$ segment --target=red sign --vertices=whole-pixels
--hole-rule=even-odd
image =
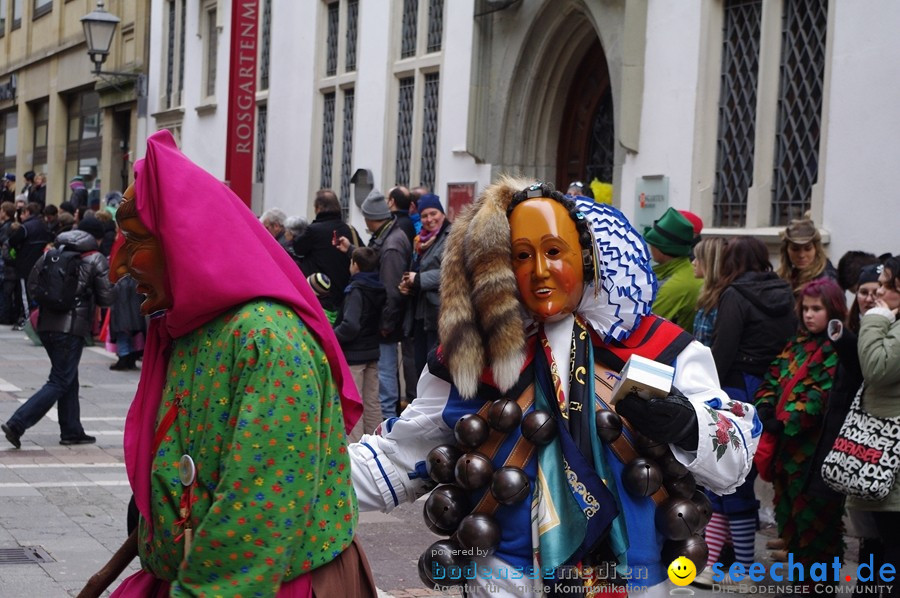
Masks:
[[[228,104],[225,176],[232,189],[249,207],[251,203],[254,153],[256,97],[258,25],[258,0],[232,0],[232,10]]]
[[[454,219],[466,205],[471,204],[475,198],[475,183],[448,183],[447,204],[447,218],[452,222]]]

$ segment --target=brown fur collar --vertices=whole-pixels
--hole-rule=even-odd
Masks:
[[[480,378],[485,368],[490,368],[494,381],[502,393],[515,385],[525,361],[525,338],[521,304],[511,262],[510,229],[506,211],[514,194],[528,187],[534,181],[504,176],[494,184],[486,188],[476,201],[456,218],[448,238],[442,262],[439,332],[445,362],[461,395],[467,399],[475,396]]]

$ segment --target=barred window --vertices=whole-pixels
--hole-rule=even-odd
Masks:
[[[714,226],[742,226],[746,225],[747,193],[752,183],[755,142],[755,134],[762,6],[762,0],[729,0],[725,6],[725,15],[720,94],[718,113],[718,131],[715,184],[714,191]]]
[[[345,67],[346,71],[356,71],[356,65],[358,18],[358,0],[349,0],[347,8],[346,45]]]
[[[430,0],[429,4],[428,23],[428,34],[427,53],[436,52],[441,50],[442,43],[443,21],[443,12],[444,0]]]
[[[332,183],[332,171],[334,144],[335,104],[335,92],[324,94],[323,123],[322,150],[321,183],[320,188],[330,188]]]
[[[326,46],[326,76],[332,76],[336,74],[337,70],[338,48],[339,6],[339,2],[335,2],[328,5],[327,37]]]
[[[399,79],[396,163],[395,178],[398,185],[409,186],[411,154],[415,81],[414,77]]]
[[[424,96],[424,118],[421,163],[421,184],[430,189],[434,189],[437,148],[439,88],[439,73],[433,73],[425,75]]]
[[[415,57],[416,51],[418,20],[418,0],[404,0],[402,20],[401,47],[401,58]]]
[[[800,217],[810,208],[812,187],[817,181],[818,175],[825,60],[827,21],[827,3],[822,0],[785,0],[782,39],[781,76],[778,105],[778,114],[771,215],[771,224],[775,226],[786,225],[791,219]]]
[[[266,139],[267,127],[267,104],[262,104],[258,106],[257,125],[256,154],[256,181],[262,184],[265,180]]]
[[[260,51],[259,70],[260,74],[259,89],[260,91],[269,89],[270,54],[271,42],[271,0],[263,0],[262,5],[262,19],[261,28]]]
[[[344,220],[349,216],[350,196],[350,180],[352,176],[352,154],[355,93],[354,89],[348,89],[344,93],[342,140],[341,176],[340,191],[340,199]]]
[[[214,4],[209,10],[205,11],[206,25],[206,37],[205,52],[206,66],[204,75],[205,81],[205,95],[208,97],[215,95],[218,39],[216,22],[217,18],[217,10]]]

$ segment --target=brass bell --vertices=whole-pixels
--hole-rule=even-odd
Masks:
[[[493,466],[490,460],[479,452],[470,452],[463,455],[457,462],[455,468],[455,478],[458,484],[467,490],[476,490],[485,486],[490,483],[494,470]]]
[[[690,473],[686,466],[676,459],[674,455],[669,451],[662,457],[658,459],[658,463],[663,472],[663,476],[666,480],[670,480],[684,477]]]
[[[686,540],[701,530],[701,516],[699,510],[693,501],[675,497],[670,497],[657,506],[655,516],[655,523],[657,528],[668,540]]]
[[[546,445],[554,439],[557,433],[557,423],[550,412],[543,410],[534,410],[528,414],[523,418],[521,428],[523,436],[535,445]]]
[[[693,535],[683,540],[667,540],[664,544],[661,553],[662,563],[670,563],[682,555],[692,561],[696,568],[697,573],[701,572],[705,567],[709,556],[708,546],[703,537],[697,535]]]
[[[508,467],[504,466],[494,472],[491,485],[491,493],[498,502],[505,505],[510,505],[518,503],[525,499],[528,495],[530,491],[530,482],[525,472],[521,469],[517,467]]]
[[[507,433],[512,431],[521,423],[522,417],[522,411],[517,402],[509,399],[500,399],[492,402],[491,406],[488,413],[488,423],[494,429],[500,432]]]
[[[661,469],[652,461],[642,457],[637,457],[625,466],[622,475],[622,482],[628,492],[634,496],[641,497],[645,497],[650,496],[656,492],[662,484],[663,479]]]
[[[501,536],[500,526],[492,516],[481,513],[473,513],[463,519],[459,526],[456,537],[460,545],[467,550],[477,549],[479,555],[485,555],[493,553],[500,542]]]
[[[448,484],[437,487],[429,496],[424,505],[423,515],[429,528],[441,535],[451,535],[457,528],[461,520],[469,511],[469,499],[467,493],[459,486]]]
[[[670,453],[668,444],[651,439],[641,434],[636,434],[635,440],[635,444],[638,450],[642,455],[651,459],[660,459],[665,455]]]
[[[689,472],[686,476],[666,481],[665,485],[669,494],[676,497],[691,499],[696,489],[696,482],[693,476]]]
[[[490,433],[490,428],[487,422],[480,415],[473,413],[462,416],[454,426],[454,437],[459,444],[469,449],[476,449],[487,440]]]
[[[451,483],[455,481],[454,471],[455,465],[462,453],[456,446],[448,444],[440,445],[431,450],[426,457],[426,469],[428,474],[431,479],[440,484]]]
[[[706,527],[710,520],[713,512],[713,508],[712,503],[706,493],[701,490],[697,489],[693,494],[691,499],[697,507],[701,517],[701,528]]]
[[[420,557],[418,563],[418,570],[420,578],[427,587],[432,588],[436,585],[444,587],[462,585],[467,581],[459,573],[463,559],[458,557],[461,547],[457,542],[450,540],[439,540],[427,548]],[[455,570],[457,575],[450,575]]]
[[[602,409],[596,412],[595,418],[597,433],[601,440],[607,444],[614,442],[621,434],[623,426],[622,420],[620,416],[614,412],[606,409]]]

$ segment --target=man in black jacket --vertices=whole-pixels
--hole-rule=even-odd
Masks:
[[[53,239],[44,222],[40,205],[36,203],[28,203],[25,208],[22,215],[22,223],[18,226],[14,225],[9,238],[9,248],[15,253],[14,266],[17,278],[17,286],[15,298],[15,308],[16,324],[13,330],[22,330],[25,320],[29,314],[31,296],[26,285],[26,281],[34,265],[41,256],[45,248]]]
[[[98,250],[103,231],[98,221],[94,231],[74,230],[59,235],[55,244],[81,253],[78,276],[75,307],[65,311],[56,311],[45,307],[40,310],[37,331],[51,362],[51,370],[46,384],[20,406],[8,421],[0,426],[8,441],[17,448],[21,447],[20,439],[26,430],[36,424],[57,403],[62,445],[91,444],[97,439],[86,434],[80,421],[78,368],[86,338],[90,335],[95,305],[108,306],[112,304],[115,294],[109,279],[109,262]],[[28,283],[32,294],[36,289],[38,276],[45,257],[41,255],[29,276]]]
[[[318,298],[325,312],[338,312],[343,302],[344,290],[350,279],[349,268],[350,260],[349,255],[335,247],[332,242],[334,238],[346,237],[353,245],[360,246],[359,236],[355,229],[343,222],[341,205],[335,193],[329,189],[321,189],[316,194],[314,205],[316,216],[303,234],[293,240],[294,253],[300,258],[301,269],[306,277],[316,273],[324,273],[332,282],[330,292]]]

